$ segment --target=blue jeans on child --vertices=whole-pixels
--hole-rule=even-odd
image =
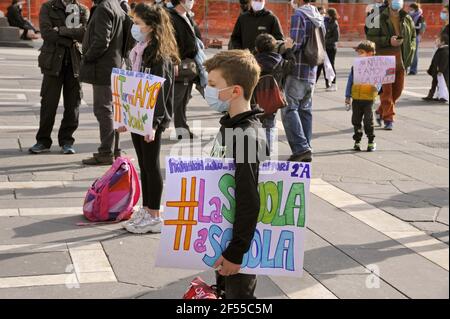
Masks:
[[[311,150],[312,130],[312,98],[315,86],[314,84],[304,80],[300,80],[293,76],[288,76],[286,81],[285,90],[288,106],[282,109],[282,120],[288,141],[292,151],[293,155],[298,155]]]

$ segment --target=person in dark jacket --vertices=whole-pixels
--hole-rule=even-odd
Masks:
[[[118,0],[120,5],[120,6],[125,13],[128,14],[130,13],[131,9],[130,4],[129,6],[128,0]]]
[[[101,145],[98,149],[98,153],[94,153],[92,157],[81,161],[86,165],[108,165],[112,164],[114,156],[118,156],[121,154],[113,154],[114,131],[113,126],[112,94],[111,87],[111,73],[113,68],[120,68],[122,64],[124,44],[125,40],[123,29],[125,14],[117,0],[93,0],[94,4],[83,41],[82,50],[83,52],[80,77],[82,82],[93,84],[94,109],[94,113],[99,124]]]
[[[255,48],[255,41],[257,36],[262,33],[267,33],[272,35],[277,40],[283,41],[284,37],[279,20],[273,13],[265,8],[265,0],[251,0],[251,9],[247,12],[244,13],[239,16],[235,24],[230,40],[229,49],[248,49],[253,52]]]
[[[438,38],[436,40],[436,44],[438,49],[433,57],[430,67],[427,72],[433,77],[432,85],[427,96],[422,98],[423,100],[428,102],[435,101],[434,97],[436,89],[438,84],[437,75],[437,69],[438,61],[443,61],[445,51],[448,50],[449,36],[449,6],[445,5],[442,10],[440,14],[441,19],[445,24],[440,33]],[[442,46],[447,46],[447,50],[440,50]],[[441,51],[437,58],[436,56],[439,50]],[[448,75],[447,77],[447,86],[448,84]],[[440,69],[443,69],[442,64]],[[448,63],[448,56],[447,61]],[[444,75],[445,78],[445,72]]]
[[[17,27],[24,30],[20,38],[24,40],[36,39],[38,37],[29,37],[28,34],[29,30],[32,30],[36,34],[40,32],[34,26],[31,22],[24,18],[22,14],[22,10],[23,0],[12,0],[12,4],[7,9],[7,14],[6,14],[8,21],[9,25],[13,27]]]
[[[331,8],[327,10],[327,16],[324,20],[326,29],[325,41],[326,51],[331,64],[334,71],[336,74],[335,67],[335,59],[337,52],[337,43],[340,37],[340,31],[338,21],[338,14],[335,8]],[[317,82],[323,70],[325,78],[326,86],[327,90],[332,91],[337,91],[336,82],[336,77],[334,77],[331,85],[330,85],[325,73],[324,64],[318,66],[317,75]]]
[[[290,73],[295,65],[295,57],[292,51],[293,43],[292,39],[288,38],[284,44],[285,51],[283,55],[275,51],[277,43],[275,38],[269,34],[260,34],[256,39],[256,52],[255,57],[261,69],[261,76],[271,75],[277,83],[282,92],[287,77]],[[272,153],[275,140],[276,140],[276,113],[270,114],[266,112],[260,117],[262,125],[266,132],[266,138],[268,146],[269,154]]]
[[[167,9],[170,14],[171,19],[175,32],[175,37],[178,45],[179,55],[182,62],[189,60],[193,62],[198,52],[197,42],[196,38],[201,39],[201,34],[190,13],[194,5],[194,0],[171,0],[173,7]],[[174,123],[178,139],[188,138],[193,139],[194,135],[191,131],[187,122],[187,106],[191,97],[192,88],[197,79],[195,79],[177,76],[175,85],[174,110]]]
[[[130,233],[161,232],[162,220],[160,213],[160,207],[163,188],[163,178],[161,174],[160,161],[161,140],[163,131],[168,128],[172,117],[171,101],[173,97],[174,83],[174,65],[180,62],[172,25],[169,16],[163,7],[139,3],[134,10],[134,16],[133,35],[138,42],[129,55],[133,65],[132,70],[137,72],[141,69],[150,68],[152,74],[164,78],[165,81],[158,95],[154,111],[153,126],[153,136],[143,136],[131,133],[133,144],[137,155],[140,168],[143,201],[142,208],[133,213],[132,218],[123,225]],[[123,127],[118,131],[124,131]]]
[[[37,154],[50,151],[52,143],[51,135],[62,90],[64,102],[64,113],[58,135],[58,142],[64,154],[75,154],[73,134],[78,127],[79,115],[79,109],[82,94],[79,79],[81,53],[80,44],[85,33],[89,12],[87,8],[81,5],[75,0],[50,0],[41,6],[39,18],[43,41],[38,60],[43,76],[41,92],[41,104],[39,129],[36,136],[37,143],[29,149],[30,153]],[[73,20],[68,15],[73,15]]]
[[[208,85],[205,90],[205,97],[210,107],[219,112],[228,112],[220,120],[221,127],[210,156],[221,158],[233,158],[235,165],[235,212],[231,242],[212,266],[217,270],[216,274],[218,294],[227,299],[253,299],[256,286],[256,276],[252,275],[239,273],[244,256],[248,251],[255,233],[260,207],[260,200],[258,191],[259,163],[265,159],[265,144],[264,134],[258,133],[261,127],[256,116],[262,112],[257,108],[252,110],[250,104],[251,96],[259,78],[260,68],[254,56],[247,50],[230,50],[221,52],[205,62],[205,66],[208,73]]]
[[[404,0],[389,0],[389,6],[379,13],[379,24],[369,29],[367,33],[367,39],[376,44],[376,55],[384,56],[388,55],[396,57],[395,83],[383,84],[382,92],[380,98],[381,102],[376,112],[376,121],[380,127],[384,121],[384,130],[393,130],[396,104],[401,95],[404,88],[406,70],[411,64],[413,59],[416,46],[416,33],[413,20],[403,8],[404,4]]]

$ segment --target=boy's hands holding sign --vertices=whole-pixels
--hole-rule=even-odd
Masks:
[[[222,256],[221,255],[212,267],[218,271],[220,275],[224,276],[228,276],[238,274],[241,268],[241,264],[235,264],[227,260]]]
[[[155,133],[156,135],[156,131],[154,128],[153,131],[151,138],[150,135],[145,135],[144,139],[145,141],[145,142],[149,143],[154,141]],[[127,128],[126,126],[122,126],[118,128],[117,127],[117,132],[122,133],[127,132]]]

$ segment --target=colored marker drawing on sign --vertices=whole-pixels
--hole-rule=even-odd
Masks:
[[[356,58],[353,65],[354,79],[354,84],[386,84],[395,82],[396,64],[395,56],[375,56],[371,57],[364,57]]]
[[[129,131],[143,136],[148,135],[152,135],[153,131],[153,116],[158,96],[165,79],[149,74],[114,68],[111,75],[114,121],[114,128],[116,129],[124,125]]]
[[[232,226],[234,222],[236,205],[235,194],[234,163],[229,159],[198,158],[196,159],[167,157],[166,162],[166,190],[166,202],[164,216],[165,220],[156,265],[162,267],[200,269],[210,269],[231,241],[233,232]],[[305,227],[309,201],[310,163],[296,163],[272,161],[260,163],[261,172],[258,187],[260,198],[260,207],[257,228],[249,251],[244,255],[241,272],[256,274],[301,276],[303,267]]]

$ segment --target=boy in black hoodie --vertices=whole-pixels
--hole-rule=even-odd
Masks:
[[[260,124],[256,116],[262,112],[257,108],[252,110],[250,104],[250,98],[259,78],[260,68],[253,55],[247,50],[232,50],[221,52],[205,62],[205,67],[208,73],[208,85],[205,90],[205,97],[210,107],[219,112],[228,112],[220,120],[221,127],[213,148],[211,156],[223,158],[233,158],[236,166],[235,175],[235,197],[236,205],[232,239],[215,264],[218,291],[221,296],[228,299],[254,299],[254,292],[256,285],[256,275],[239,274],[244,255],[249,250],[256,228],[260,205],[260,200],[258,190],[259,164],[264,159],[265,149],[264,133],[260,129]]]

